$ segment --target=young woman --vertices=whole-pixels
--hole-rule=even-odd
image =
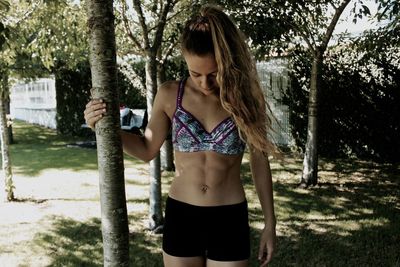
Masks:
[[[164,264],[168,267],[225,266],[236,267],[247,266],[250,253],[250,242],[247,203],[240,177],[240,167],[246,143],[249,149],[251,168],[256,190],[259,198],[264,216],[265,226],[261,233],[258,256],[262,267],[270,262],[275,249],[276,233],[271,174],[267,154],[273,152],[274,147],[266,138],[271,125],[266,112],[266,105],[257,75],[255,65],[242,35],[230,18],[217,7],[207,5],[200,10],[200,14],[187,22],[182,35],[181,44],[182,52],[189,71],[189,77],[180,81],[170,81],[161,85],[155,99],[151,117],[143,136],[134,135],[120,131],[124,150],[128,154],[148,162],[155,157],[171,129],[175,155],[176,173],[166,202],[163,247]],[[99,100],[91,100],[84,111],[87,124],[92,128],[105,112],[105,105]]]

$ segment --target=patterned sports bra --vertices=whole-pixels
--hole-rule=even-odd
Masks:
[[[242,154],[245,148],[245,143],[241,140],[235,123],[231,117],[226,118],[221,122],[210,132],[206,131],[200,121],[189,112],[182,107],[182,100],[186,79],[180,82],[177,96],[176,109],[172,121],[172,142],[176,151],[185,152],[212,151],[227,155],[238,155]]]

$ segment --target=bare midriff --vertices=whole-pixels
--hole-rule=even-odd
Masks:
[[[176,174],[169,191],[169,196],[177,200],[194,205],[203,206],[213,206],[235,204],[239,203],[245,200],[245,195],[240,176],[240,170],[242,155],[223,155],[212,151],[190,152],[181,152],[175,151]]]

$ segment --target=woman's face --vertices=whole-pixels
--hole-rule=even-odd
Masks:
[[[202,56],[197,55],[185,52],[183,55],[187,64],[190,76],[196,87],[196,89],[200,90],[204,95],[209,95],[215,92],[218,88],[218,84],[216,78],[218,71],[217,64],[215,58],[213,54],[209,54]]]

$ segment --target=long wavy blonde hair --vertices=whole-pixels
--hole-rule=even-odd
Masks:
[[[252,148],[267,154],[277,155],[277,150],[275,145],[269,140],[268,136],[271,131],[271,117],[267,112],[271,112],[265,100],[260,84],[255,64],[245,40],[244,36],[232,20],[219,7],[212,5],[206,5],[201,8],[199,14],[193,18],[187,21],[181,39],[181,47],[183,52],[190,53],[201,56],[209,54],[214,54],[218,68],[217,80],[220,90],[220,97],[223,108],[230,113],[239,129],[241,138]]]

